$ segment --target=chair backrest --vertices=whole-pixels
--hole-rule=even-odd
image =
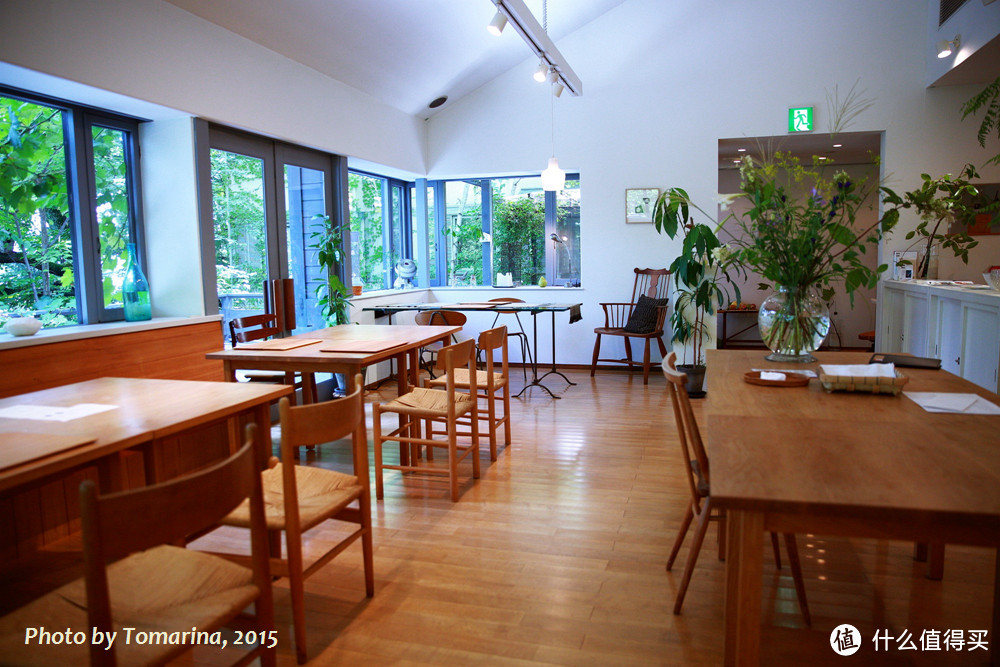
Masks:
[[[476,363],[476,340],[470,339],[443,347],[439,350],[435,363],[435,369],[440,371],[446,376],[446,384],[445,389],[451,397],[455,392],[455,370],[464,367],[469,370],[469,393],[474,396],[477,390]],[[449,412],[454,412],[454,402],[449,399]]]
[[[525,303],[522,299],[511,297],[501,297],[499,298],[490,299],[489,302],[494,303]],[[516,314],[519,312],[515,310],[505,310],[497,308],[493,311],[502,314]]]
[[[287,398],[279,400],[279,413],[281,429],[281,450],[284,498],[287,520],[298,515],[298,507],[294,460],[297,447],[321,444],[351,436],[354,474],[367,490],[369,483],[368,449],[363,396],[364,387],[361,374],[354,376],[355,391],[342,398],[318,403],[293,406]]]
[[[686,466],[690,490],[697,508],[704,494],[699,488],[699,481],[705,484],[709,484],[709,462],[686,388],[687,375],[675,369],[676,353],[671,352],[661,366],[667,382],[667,391],[673,404],[675,420]],[[697,462],[697,469],[690,463]],[[697,478],[700,470],[701,480]]]
[[[89,625],[103,631],[111,631],[112,621],[106,566],[109,561],[159,545],[173,543],[212,527],[246,499],[250,498],[251,536],[254,582],[262,590],[260,604],[271,605],[267,537],[257,445],[257,426],[250,423],[246,428],[244,445],[231,457],[204,470],[167,482],[102,496],[93,480],[86,480],[80,486],[83,547]],[[95,643],[91,648],[91,664],[107,664],[107,652]]]
[[[484,353],[486,366],[487,388],[492,390],[495,383],[496,366],[495,355],[496,350],[500,350],[501,361],[499,373],[502,378],[508,378],[508,357],[507,334],[506,326],[501,326],[480,332],[477,344],[479,349]]]
[[[653,299],[669,298],[671,273],[668,269],[644,269],[634,268],[635,280],[631,301],[632,305],[636,303],[640,295]]]
[[[275,315],[270,313],[255,315],[232,319],[229,323],[231,342],[234,347],[239,343],[245,343],[278,335],[280,331],[277,327],[277,319]]]
[[[458,311],[434,310],[426,310],[424,311],[418,311],[415,315],[415,324],[419,325],[456,326],[464,326],[467,321],[467,315]]]

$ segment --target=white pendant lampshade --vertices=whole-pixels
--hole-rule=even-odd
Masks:
[[[559,191],[565,186],[566,175],[565,171],[559,168],[558,159],[554,156],[549,158],[548,165],[546,169],[541,174],[541,182],[544,191]]]

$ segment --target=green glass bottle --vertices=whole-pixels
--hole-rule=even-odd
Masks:
[[[148,283],[137,261],[136,247],[134,243],[127,244],[128,259],[123,286],[124,313],[126,321],[142,321],[151,319],[151,309]]]

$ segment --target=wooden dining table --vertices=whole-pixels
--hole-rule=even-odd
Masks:
[[[819,364],[865,364],[871,353],[817,352],[818,364],[767,363],[761,350],[712,350],[708,352],[708,390],[704,405],[707,450],[712,467],[712,502],[727,513],[728,535],[726,567],[725,656],[726,665],[760,665],[764,532],[822,534],[1000,548],[1000,415],[927,412],[904,392],[942,392],[974,394],[1000,406],[999,396],[945,371],[911,368],[898,369],[908,380],[900,396],[824,391],[818,378],[803,387],[758,386],[744,381],[744,374],[754,369],[776,370],[789,368],[818,370]],[[992,636],[1000,632],[998,614],[1000,566],[994,581]]]
[[[266,425],[270,423],[269,405],[291,391],[290,387],[279,385],[231,385],[215,382],[131,378],[100,378],[0,399],[0,482],[0,497],[31,484],[45,481],[82,466],[105,461],[118,452],[135,448],[144,449],[147,482],[163,479],[162,469],[156,464],[160,454],[153,445],[208,425],[240,418]],[[72,413],[61,412],[82,404],[112,407],[89,415],[72,418]],[[112,466],[100,469],[111,477],[102,480],[102,487],[114,489],[116,468]],[[270,430],[261,427],[262,448],[269,452]],[[229,428],[231,438],[238,440],[242,437],[238,427]]]
[[[417,383],[417,354],[420,348],[446,340],[453,334],[461,330],[459,326],[375,325],[343,325],[314,330],[288,337],[260,343],[241,344],[235,347],[207,354],[208,359],[223,360],[226,379],[236,382],[236,371],[241,369],[274,370],[308,373],[325,372],[346,374],[349,385],[363,368],[395,358],[402,372],[397,374],[400,395],[406,393],[408,386]]]

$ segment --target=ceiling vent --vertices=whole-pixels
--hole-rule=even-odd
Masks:
[[[939,7],[939,27],[945,23],[947,19],[951,17],[967,0],[940,0]]]

